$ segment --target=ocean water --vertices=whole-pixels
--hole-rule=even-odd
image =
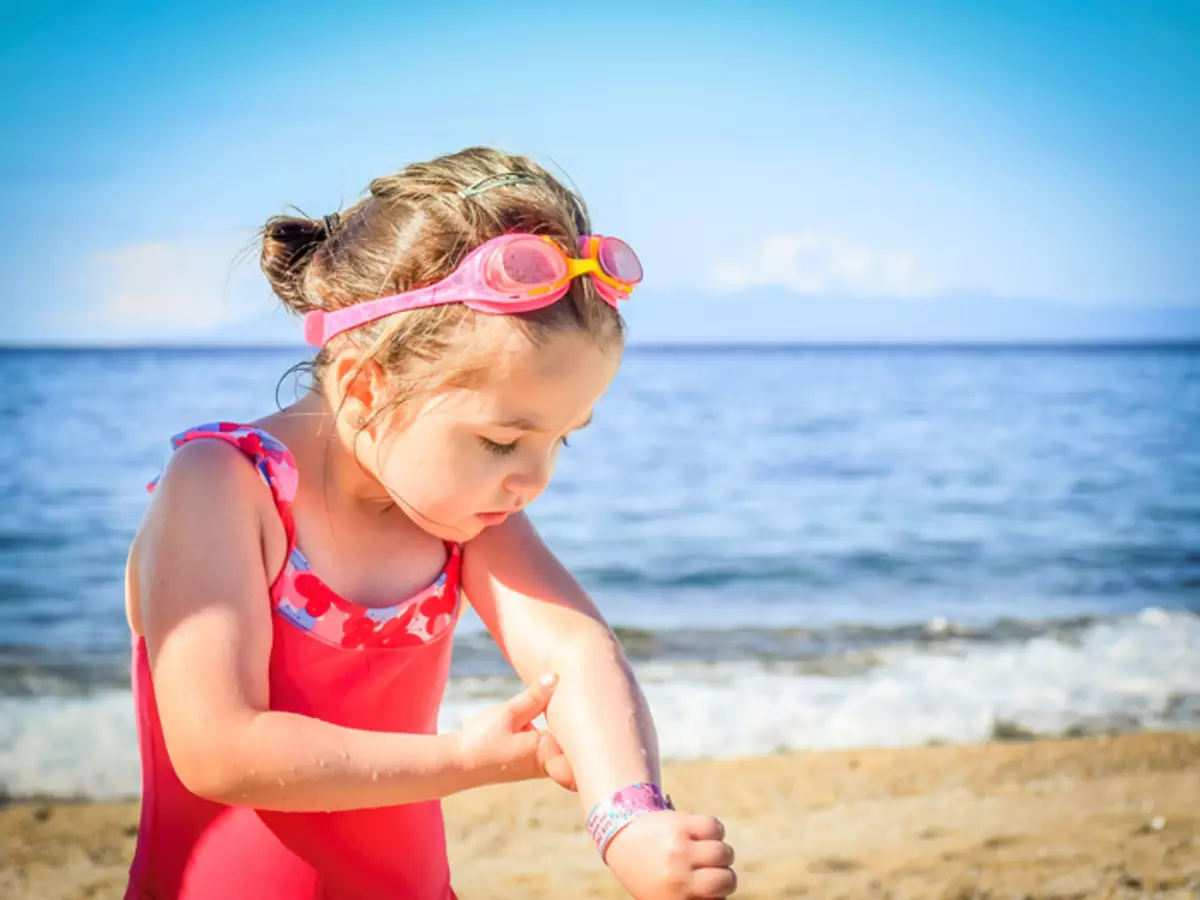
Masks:
[[[631,350],[592,427],[571,441],[550,490],[530,511],[537,525],[618,628],[656,715],[664,754],[671,758],[755,754],[787,749],[976,740],[1008,735],[1200,727],[1200,346],[1120,348],[828,348]],[[138,779],[122,590],[124,556],[148,500],[144,485],[166,461],[169,435],[206,420],[255,418],[295,395],[295,381],[279,378],[302,350],[0,351],[0,795],[136,795]],[[458,635],[443,728],[516,690],[516,683],[479,621],[468,615]]]

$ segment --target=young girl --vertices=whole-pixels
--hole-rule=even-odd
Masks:
[[[655,728],[626,659],[596,607],[541,541],[522,510],[545,489],[566,436],[585,425],[620,364],[624,328],[618,310],[642,279],[639,260],[624,242],[592,234],[582,202],[530,159],[471,148],[376,180],[359,204],[321,220],[274,218],[263,229],[262,267],[281,301],[304,318],[305,337],[316,347],[313,386],[297,403],[252,423],[219,422],[179,434],[130,554],[126,586],[145,795],[126,900],[452,898],[440,798],[480,785],[547,777],[580,794],[589,834],[619,882],[637,899],[725,897],[734,891],[733,854],[719,820],[676,811],[660,790]],[[468,598],[528,689],[449,734],[437,734],[437,713],[447,681],[453,628]],[[530,725],[544,711],[553,736]]]

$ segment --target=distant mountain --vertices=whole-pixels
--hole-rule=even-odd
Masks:
[[[1100,307],[982,296],[888,299],[807,297],[774,290],[756,290],[726,295],[697,293],[643,294],[625,305],[632,343],[759,342],[799,343],[814,342],[1099,342],[1200,340],[1200,307]]]
[[[971,343],[1200,341],[1200,305],[1184,307],[1141,306],[1101,307],[975,295],[914,299],[818,298],[769,289],[757,289],[722,295],[699,292],[642,292],[622,307],[630,326],[630,344],[813,343]],[[208,334],[172,338],[163,344],[302,345],[300,321],[279,307]]]

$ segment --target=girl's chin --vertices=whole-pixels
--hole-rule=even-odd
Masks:
[[[470,516],[464,521],[460,521],[453,525],[446,524],[427,517],[411,507],[406,505],[401,507],[412,522],[425,532],[441,540],[461,543],[478,535],[486,526],[477,516]]]

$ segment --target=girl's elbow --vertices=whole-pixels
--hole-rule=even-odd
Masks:
[[[238,779],[233,777],[229,767],[217,761],[190,761],[184,765],[175,765],[175,773],[186,790],[200,798],[225,805],[235,805],[237,794],[245,794],[244,788],[235,783]]]
[[[225,805],[235,805],[244,804],[252,786],[247,783],[248,772],[237,764],[234,754],[229,753],[228,748],[208,744],[168,748],[168,756],[175,775],[187,791],[200,798]]]

